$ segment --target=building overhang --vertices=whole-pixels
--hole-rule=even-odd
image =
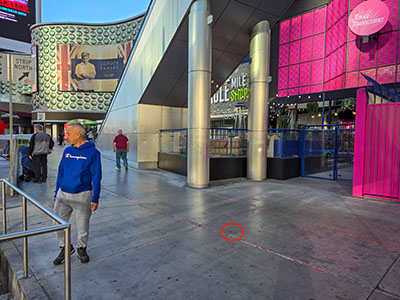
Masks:
[[[286,11],[294,2],[294,0],[271,1],[267,0],[211,0],[211,12],[213,16],[212,31],[212,78],[213,82],[211,94],[213,94],[232,72],[246,57],[249,53],[250,35],[254,26],[261,21],[268,20],[272,28]],[[141,98],[139,102],[143,104],[161,105],[177,107],[187,107],[187,99],[188,45],[188,14],[185,18],[170,44],[163,58]]]

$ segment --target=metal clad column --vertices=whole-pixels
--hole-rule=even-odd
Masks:
[[[247,175],[248,179],[256,181],[261,181],[266,179],[267,171],[266,145],[267,141],[266,131],[267,131],[268,108],[269,86],[268,82],[270,63],[270,25],[268,21],[261,21],[254,27],[251,35],[250,48],[250,90],[248,128],[248,146],[247,169]]]
[[[209,181],[209,140],[211,84],[211,25],[209,25],[210,5],[209,0],[197,0],[191,6],[189,18],[188,79],[188,144],[187,167],[187,185],[194,188],[207,188]]]

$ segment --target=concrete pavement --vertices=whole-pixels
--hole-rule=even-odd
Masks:
[[[77,300],[94,299],[338,299],[365,300],[400,299],[400,204],[352,198],[350,183],[301,178],[284,181],[271,180],[256,183],[242,179],[214,182],[207,190],[194,190],[185,186],[185,178],[163,171],[142,171],[133,169],[117,172],[113,161],[103,159],[103,185],[99,208],[92,217],[88,250],[91,260],[89,264],[80,264],[75,254],[72,259],[72,298]],[[59,251],[54,233],[29,238],[29,262],[30,270],[42,291],[30,291],[33,299],[63,299],[64,287],[64,267],[51,264]],[[55,150],[49,157],[49,179],[45,184],[21,183],[20,188],[51,209],[57,167],[62,151],[62,146],[56,146]],[[219,232],[226,223],[239,223],[244,229],[244,236],[240,241],[232,242],[225,240]],[[10,199],[8,214],[10,230],[16,231],[21,228],[21,214],[20,201]],[[29,205],[29,229],[52,224],[48,217]],[[14,262],[19,255],[15,248],[21,249],[21,241],[2,243],[0,247],[14,253]],[[241,236],[242,232],[238,225],[225,227],[224,234],[232,238]],[[72,242],[76,244],[75,218],[72,217]],[[0,173],[8,173],[4,162],[0,162]]]

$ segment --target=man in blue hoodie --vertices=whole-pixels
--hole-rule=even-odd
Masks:
[[[96,149],[94,143],[85,141],[85,130],[81,124],[77,123],[69,124],[67,131],[68,135],[68,139],[71,145],[64,150],[62,158],[59,165],[56,186],[55,195],[53,200],[55,204],[54,209],[55,213],[68,222],[73,211],[76,215],[78,235],[78,257],[81,263],[86,263],[90,261],[86,251],[89,232],[89,224],[91,213],[97,209],[101,186],[101,178],[102,176],[100,152]],[[59,256],[52,262],[56,265],[64,263],[65,257],[64,235],[62,231],[56,233],[61,250]],[[75,251],[71,244],[71,253],[72,255]]]

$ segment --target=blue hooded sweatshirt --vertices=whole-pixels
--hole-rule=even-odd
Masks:
[[[57,194],[59,187],[64,192],[75,194],[85,191],[93,190],[93,197],[91,202],[97,203],[100,195],[102,173],[100,152],[95,147],[94,143],[90,142],[87,142],[78,148],[74,146],[70,146],[65,149],[59,165],[56,186],[55,195]]]

